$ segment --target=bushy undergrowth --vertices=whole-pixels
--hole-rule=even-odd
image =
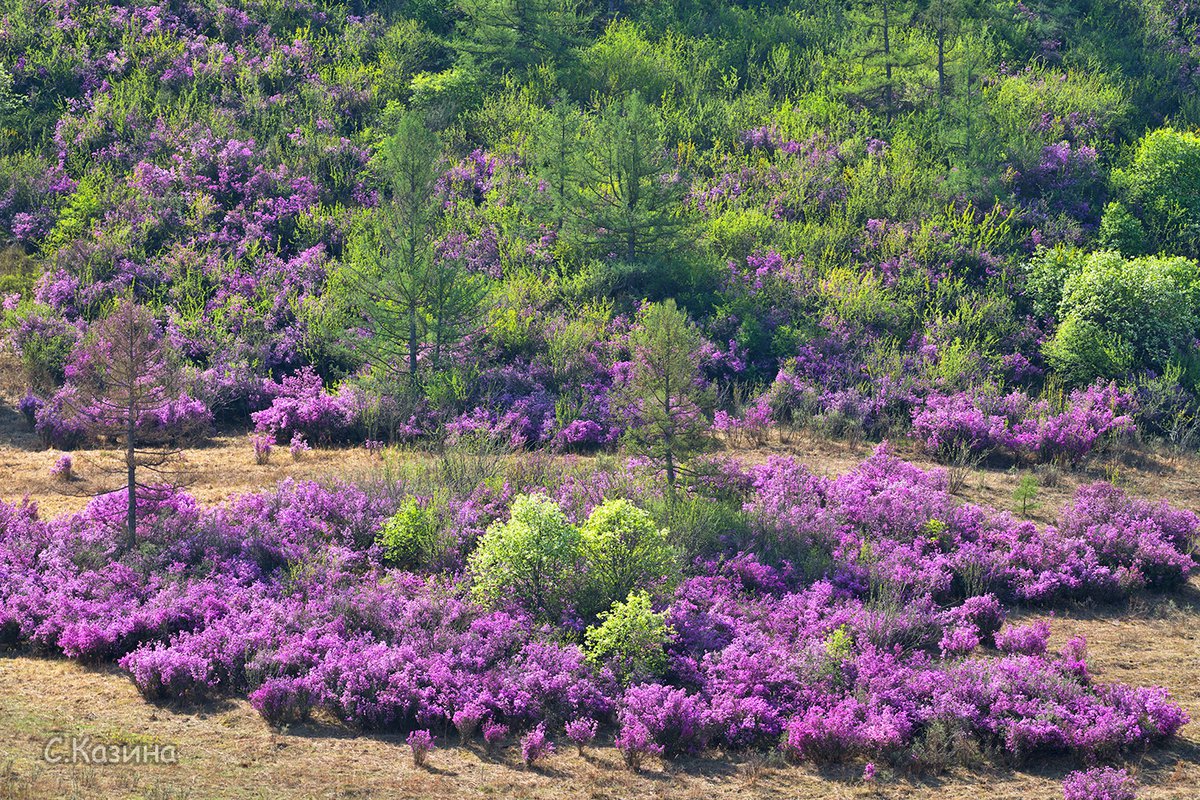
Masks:
[[[21,406],[48,444],[63,449],[96,443],[72,409],[74,357],[118,297],[150,308],[187,373],[187,389],[148,427],[252,424],[279,444],[413,440],[477,434],[509,446],[595,452],[641,436],[626,399],[649,301],[676,301],[696,323],[695,388],[708,399],[693,410],[734,440],[759,442],[772,418],[851,438],[915,435],[932,448],[1002,449],[1027,458],[1077,460],[1111,435],[1131,430],[1194,444],[1200,388],[1196,344],[1200,145],[1194,133],[1195,36],[1187,4],[1123,9],[1120,26],[1103,10],[989,2],[932,12],[904,3],[833,14],[813,4],[608,6],[586,3],[567,12],[535,6],[501,11],[452,0],[362,8],[341,2],[124,4],[88,1],[13,6],[0,37],[0,238],[0,317],[30,393]],[[1116,382],[1117,407],[1097,408],[1095,381]],[[1061,399],[1057,386],[1093,393]]]
[[[241,693],[273,724],[294,724],[320,713],[362,730],[413,731],[414,759],[428,751],[426,738],[455,730],[464,742],[481,733],[489,749],[518,732],[526,763],[536,763],[561,733],[582,747],[604,726],[632,767],[649,757],[700,753],[709,748],[776,748],[797,760],[932,759],[949,745],[1024,759],[1051,752],[1104,760],[1172,736],[1187,719],[1164,690],[1098,682],[1088,673],[1085,641],[1075,638],[1057,652],[1048,649],[1049,626],[1006,627],[1007,608],[1073,598],[1106,601],[1146,587],[1169,590],[1195,571],[1196,515],[1128,496],[1107,484],[1086,485],[1060,514],[1060,526],[1040,526],[950,497],[944,474],[920,470],[880,450],[849,474],[819,479],[791,460],[780,457],[742,473],[748,528],[715,546],[688,551],[688,569],[657,557],[659,526],[637,507],[655,504],[648,475],[619,484],[620,472],[564,478],[446,501],[464,544],[435,564],[397,563],[382,531],[397,519],[395,494],[380,487],[293,483],[204,510],[182,494],[158,494],[142,501],[143,535],[136,550],[122,546],[120,498],[99,497],[82,512],[43,522],[32,505],[0,505],[0,641],[90,662],[117,661],[150,700],[182,703]],[[586,578],[637,590],[597,606]],[[588,500],[584,489],[625,495],[623,500]],[[590,562],[589,537],[613,559]],[[503,557],[505,569],[481,568]],[[616,563],[631,570],[615,581]]]

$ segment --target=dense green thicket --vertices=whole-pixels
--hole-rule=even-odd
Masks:
[[[311,367],[327,386],[354,379],[336,421],[303,426],[273,414],[273,434],[410,438],[451,423],[521,442],[604,447],[630,431],[613,420],[623,364],[640,337],[643,301],[675,300],[704,339],[695,359],[719,406],[736,413],[783,372],[793,395],[771,395],[775,418],[817,418],[830,429],[887,433],[927,396],[982,387],[1040,392],[1046,380],[1079,386],[1104,378],[1194,407],[1192,278],[1200,240],[1196,17],[1186,4],[1149,0],[1097,4],[953,0],[826,3],[438,0],[327,2],[40,3],[6,0],[0,59],[0,228],[9,243],[0,264],[7,325],[26,366],[41,431],[54,441],[56,397],[81,328],[128,293],[154,308],[197,377],[193,393],[221,418],[240,419],[293,390],[263,383]]]

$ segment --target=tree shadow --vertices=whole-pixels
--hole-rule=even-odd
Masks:
[[[36,432],[32,429],[24,415],[17,409],[5,401],[0,401],[0,445],[33,452],[45,450],[46,447]]]
[[[1058,620],[1097,620],[1130,621],[1164,620],[1180,614],[1191,615],[1200,615],[1200,585],[1193,579],[1172,587],[1139,590],[1127,596],[1109,600],[1090,598],[1079,600],[1063,600],[1043,605],[1014,605],[1010,611],[1010,618],[1015,621],[1031,616],[1041,616],[1051,611]]]

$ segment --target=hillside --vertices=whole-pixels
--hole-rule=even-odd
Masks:
[[[846,0],[0,0],[0,797],[335,796],[985,796],[1112,800],[1188,796],[1198,784],[1195,627],[1200,504],[1200,12],[1175,0]],[[54,762],[44,748],[57,733],[89,735],[121,749],[178,746],[183,761],[126,769]]]

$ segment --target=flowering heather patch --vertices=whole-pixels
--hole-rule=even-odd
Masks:
[[[1028,626],[1012,627],[1001,630],[995,634],[995,646],[1004,653],[1038,656],[1045,654],[1051,632],[1049,624],[1043,621]]]
[[[311,447],[301,434],[295,432],[289,444],[289,451],[294,460],[298,460],[311,451]]]
[[[73,465],[73,460],[71,454],[63,453],[56,461],[50,470],[51,477],[57,481],[67,482],[74,478]]]
[[[553,742],[546,736],[545,723],[540,723],[521,738],[521,757],[524,764],[530,767],[534,766],[540,761],[554,754],[555,750]]]
[[[272,398],[270,406],[264,410],[255,412],[251,415],[258,433],[273,436],[276,441],[294,440],[323,441],[340,440],[357,424],[355,404],[350,392],[332,394],[325,391],[321,378],[310,369],[304,369],[294,375],[282,379],[279,383],[267,382],[263,389],[264,395]]]
[[[271,452],[276,444],[275,435],[267,433],[254,433],[250,435],[250,442],[252,447],[255,463],[259,465],[269,464]]]
[[[1100,767],[1071,773],[1063,783],[1064,800],[1135,800],[1136,795],[1134,782],[1124,769],[1117,769],[1105,767]]]
[[[566,722],[565,732],[568,739],[577,746],[579,753],[582,754],[583,748],[594,740],[598,732],[598,723],[595,719],[580,718]]]
[[[420,729],[412,731],[405,740],[411,750],[414,767],[424,767],[430,753],[435,749],[434,737],[429,730]]]
[[[489,754],[493,753],[496,748],[503,744],[509,734],[509,727],[502,723],[492,720],[488,720],[483,723],[482,730],[486,748]]]
[[[1033,401],[1024,393],[1016,392],[1000,397],[977,393],[929,396],[913,415],[911,435],[929,452],[943,455],[962,450],[975,453],[1006,451],[1031,459],[1051,460],[1061,458],[1076,463],[1105,440],[1133,429],[1133,421],[1128,412],[1132,401],[1111,383],[1071,392],[1064,411],[1054,413],[1045,401]]]
[[[565,614],[561,626],[547,625],[536,595],[486,608],[475,603],[461,573],[416,573],[389,568],[375,539],[398,502],[385,492],[294,482],[203,510],[185,495],[163,490],[138,497],[145,548],[121,548],[119,497],[103,496],[80,513],[42,522],[32,506],[0,506],[0,639],[90,662],[117,661],[147,698],[162,702],[191,702],[232,694],[245,695],[271,725],[288,725],[319,713],[358,729],[409,732],[424,753],[424,737],[456,730],[465,743],[480,731],[489,750],[520,729],[523,761],[533,763],[551,752],[554,729],[581,748],[606,726],[632,769],[649,757],[697,754],[709,749],[779,748],[796,761],[886,757],[913,748],[933,726],[949,726],[971,740],[1021,759],[1052,752],[1104,759],[1171,737],[1187,720],[1163,690],[1094,682],[1088,675],[1084,641],[1075,639],[1060,653],[1047,652],[1048,625],[1004,628],[1007,606],[1068,596],[1106,598],[1147,585],[1169,587],[1195,568],[1190,548],[1200,524],[1195,515],[1128,497],[1109,486],[1085,487],[1062,514],[1063,526],[1044,528],[950,498],[943,475],[906,464],[882,449],[854,470],[835,479],[817,478],[787,458],[749,469],[750,536],[770,538],[773,553],[793,552],[824,565],[818,575],[797,561],[729,550],[696,562],[676,588],[661,588],[653,600],[665,619],[664,661],[656,676],[624,686],[582,651],[582,624]],[[453,514],[480,529],[505,516],[511,495],[477,491],[452,502]],[[1137,540],[1113,538],[1117,529],[1138,531]]]

